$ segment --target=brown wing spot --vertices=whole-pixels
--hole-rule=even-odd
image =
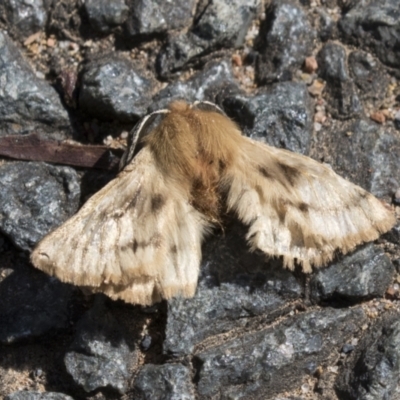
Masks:
[[[309,211],[309,205],[303,202],[298,205],[299,210],[303,212],[304,213],[305,213]]]
[[[299,170],[295,168],[288,165],[282,163],[278,163],[278,166],[290,184],[293,186],[296,182],[300,175],[301,174]]]
[[[272,179],[273,177],[269,172],[267,168],[263,166],[258,166],[258,170],[260,174],[264,177],[268,179]]]
[[[176,254],[177,252],[177,247],[175,244],[171,246],[170,249],[171,253]]]
[[[164,205],[166,200],[165,199],[162,195],[158,194],[155,195],[151,197],[151,211],[154,213],[158,212],[163,206]]]
[[[139,245],[138,241],[135,239],[134,238],[133,245],[133,251],[135,254],[137,250],[139,246]]]

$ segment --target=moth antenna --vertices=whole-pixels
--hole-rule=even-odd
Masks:
[[[226,116],[226,113],[217,105],[211,102],[207,101],[195,101],[194,103],[190,105],[190,108],[194,109],[198,109],[204,111],[211,111],[216,112],[225,116]]]
[[[119,168],[120,172],[127,164],[129,164],[137,153],[137,145],[140,139],[150,133],[145,131],[152,126],[156,119],[160,114],[166,114],[171,112],[167,109],[162,109],[154,112],[140,119],[138,122],[129,133],[127,147],[120,161]]]

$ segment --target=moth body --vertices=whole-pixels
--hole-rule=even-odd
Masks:
[[[124,168],[117,177],[92,197],[77,214],[44,238],[32,253],[31,260],[36,267],[65,281],[132,303],[148,305],[175,296],[191,297],[195,293],[201,259],[201,242],[214,224],[221,224],[224,213],[231,212],[248,227],[247,239],[251,249],[259,249],[268,256],[282,258],[284,267],[291,268],[297,263],[307,272],[330,261],[338,250],[345,254],[358,244],[375,239],[394,225],[395,218],[389,207],[361,188],[341,178],[329,168],[307,157],[260,143],[243,136],[237,126],[215,107],[205,110],[197,105],[175,102],[166,110],[152,114],[141,121],[135,131],[138,135],[151,126],[150,132],[141,139],[141,148],[134,157],[136,139],[123,156]],[[154,116],[163,118],[154,128]]]

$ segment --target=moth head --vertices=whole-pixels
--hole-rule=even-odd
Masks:
[[[171,110],[165,109],[161,109],[163,110],[158,110],[140,119],[138,122],[129,133],[128,138],[127,147],[120,161],[119,170],[121,170],[128,164],[129,164],[140,149],[140,143],[144,137],[148,135],[154,128],[156,126],[160,123],[162,119]]]

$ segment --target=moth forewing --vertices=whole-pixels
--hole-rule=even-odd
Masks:
[[[226,117],[217,106],[202,103],[191,106],[181,102],[174,102],[168,109],[153,113],[140,121],[134,130],[121,164],[124,168],[117,177],[91,198],[76,215],[43,239],[32,253],[31,260],[36,267],[60,279],[127,302],[146,305],[175,296],[191,297],[195,294],[201,258],[201,242],[214,223],[220,224],[224,212],[233,211],[248,228],[247,238],[251,248],[260,250],[269,256],[282,257],[284,266],[292,269],[297,262],[309,273],[312,267],[326,264],[338,250],[346,253],[362,242],[373,240],[393,226],[395,221],[393,212],[371,194],[336,175],[332,170],[307,157],[271,147],[242,136],[236,125]]]
[[[247,144],[243,146],[234,169],[230,174],[231,183],[228,198],[228,207],[237,213],[238,217],[250,226],[248,238],[251,247],[259,249],[272,256],[282,256],[285,267],[293,268],[296,262],[302,265],[305,272],[311,272],[311,265],[318,266],[324,265],[333,258],[336,250],[346,253],[362,242],[374,240],[382,233],[390,229],[395,223],[394,214],[389,207],[361,188],[345,180],[336,174],[329,168],[307,157],[286,151],[272,148],[264,144],[247,139]]]
[[[200,247],[202,238],[207,222],[198,211],[191,206],[176,181],[164,178],[158,169],[152,154],[148,148],[143,148],[131,163],[112,181],[90,199],[75,216],[44,238],[37,246],[31,256],[32,263],[38,268],[64,281],[105,293],[115,299],[120,298],[131,303],[152,304],[155,299],[167,298],[180,295],[193,295],[196,286],[201,254]]]

